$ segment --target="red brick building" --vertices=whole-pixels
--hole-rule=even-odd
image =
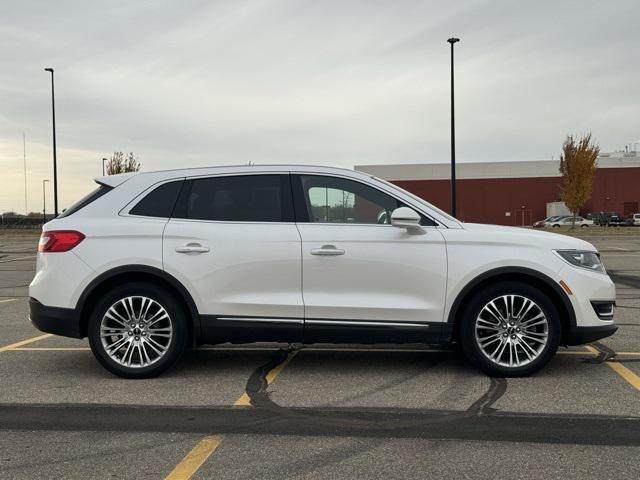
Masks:
[[[475,163],[457,163],[457,217],[463,221],[509,225],[528,225],[547,216],[546,204],[559,200],[561,179],[559,173],[559,161],[548,160],[544,161]],[[616,212],[626,214],[640,212],[640,155],[636,152],[617,152],[610,154],[603,154],[599,157],[592,196],[582,213],[597,212]],[[450,164],[401,164],[397,165],[359,165],[354,168],[392,182],[432,203],[446,211],[450,211]]]

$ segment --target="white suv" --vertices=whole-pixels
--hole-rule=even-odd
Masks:
[[[394,185],[362,173],[334,168],[303,166],[240,166],[190,169],[98,177],[99,188],[44,226],[39,245],[36,274],[30,286],[30,318],[39,330],[77,338],[88,337],[97,360],[111,372],[127,378],[151,377],[171,367],[188,345],[258,341],[352,343],[459,343],[469,360],[489,375],[520,376],[534,373],[549,361],[559,345],[581,344],[614,334],[614,288],[593,245],[575,238],[517,228],[461,223],[432,205]]]

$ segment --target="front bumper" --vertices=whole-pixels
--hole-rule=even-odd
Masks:
[[[29,317],[33,325],[41,331],[57,335],[75,338],[83,338],[84,336],[81,328],[80,321],[74,309],[46,306],[42,304],[34,298],[30,298],[29,302],[30,312]]]
[[[584,327],[573,327],[565,338],[565,343],[568,345],[582,345],[613,335],[618,329],[617,325],[611,324],[607,325]]]

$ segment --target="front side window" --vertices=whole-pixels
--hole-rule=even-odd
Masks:
[[[220,221],[245,222],[275,222],[292,221],[292,207],[290,197],[290,188],[288,175],[244,175],[196,179],[192,181],[190,189],[186,199],[186,208],[185,217],[189,219]]]
[[[298,221],[306,221],[316,223],[391,224],[391,214],[395,209],[406,205],[395,198],[372,187],[356,181],[337,177],[310,175],[298,175],[297,185],[301,192],[303,206],[296,206],[296,213]],[[422,225],[434,225],[429,219],[423,218]]]

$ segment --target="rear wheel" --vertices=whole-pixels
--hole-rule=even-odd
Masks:
[[[173,296],[163,289],[152,284],[138,283],[129,283],[111,290],[98,302],[89,321],[88,334],[91,348],[98,361],[109,371],[124,378],[148,378],[159,375],[175,363],[185,349],[187,336],[185,315]]]
[[[526,376],[538,371],[552,358],[558,347],[560,336],[560,323],[557,311],[553,304],[544,293],[527,284],[519,282],[501,282],[485,288],[476,294],[469,303],[463,315],[460,331],[460,341],[464,352],[468,359],[490,376]]]

